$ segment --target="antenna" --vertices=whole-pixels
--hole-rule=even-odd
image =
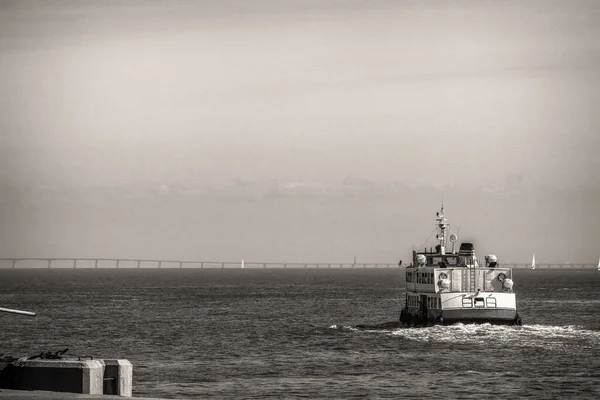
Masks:
[[[441,209],[441,210],[443,214],[444,204],[444,193],[442,189],[442,194]]]

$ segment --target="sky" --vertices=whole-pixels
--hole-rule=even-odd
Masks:
[[[443,196],[447,217],[461,240],[474,242],[479,255],[496,254],[500,261],[528,262],[535,251],[537,262],[597,262],[600,252],[600,186],[598,150],[600,146],[600,1],[484,1],[333,0],[75,1],[0,1],[0,257],[108,257],[230,261],[347,262],[398,262],[427,240]]]

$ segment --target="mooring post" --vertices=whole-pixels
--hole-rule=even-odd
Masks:
[[[179,267],[181,270],[183,263],[181,260],[179,263]]]
[[[77,261],[75,258],[73,261],[73,268],[76,269]]]
[[[12,261],[12,268],[15,269],[16,267],[16,261],[18,260],[14,259]]]
[[[161,269],[162,265],[162,261],[159,261],[159,263],[158,268]]]

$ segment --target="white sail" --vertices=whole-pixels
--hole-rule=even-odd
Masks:
[[[242,258],[241,264],[241,268],[245,268],[244,258],[243,260]]]
[[[600,258],[599,260],[597,270],[600,271]]]
[[[536,268],[535,259],[535,254],[534,252],[532,260],[531,269],[535,269]]]

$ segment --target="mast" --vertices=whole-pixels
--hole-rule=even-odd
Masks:
[[[444,215],[444,206],[442,201],[441,211],[436,213],[436,220],[438,231],[438,235],[437,233],[436,238],[440,243],[440,254],[445,256],[446,238],[446,231],[450,224],[447,224],[447,221]]]

